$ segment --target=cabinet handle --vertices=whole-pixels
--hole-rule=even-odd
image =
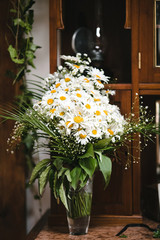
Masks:
[[[138,52],[138,69],[141,69],[141,52]]]

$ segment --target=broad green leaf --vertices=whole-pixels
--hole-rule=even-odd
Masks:
[[[83,187],[85,186],[88,179],[87,176],[89,175],[83,170],[81,173],[79,180],[81,181],[80,186]]]
[[[53,189],[54,179],[54,170],[52,168],[49,173],[49,183],[50,189]]]
[[[45,159],[41,161],[35,166],[35,167],[32,172],[31,177],[29,183],[32,184],[39,175],[39,174],[45,166],[46,168],[47,166],[51,161],[50,159]]]
[[[90,142],[87,146],[87,151],[85,152],[86,153],[80,156],[77,157],[79,158],[88,158],[90,157],[94,158],[94,153],[93,146]]]
[[[63,182],[60,186],[59,193],[60,198],[66,209],[68,210],[68,205],[65,191],[63,184]]]
[[[76,189],[78,184],[82,169],[80,167],[76,167],[70,172],[72,181],[71,184],[74,190]]]
[[[93,145],[94,150],[101,150],[106,148],[110,141],[110,139],[102,139],[100,140],[96,143]]]
[[[66,176],[68,181],[71,182],[72,181],[71,176],[69,168],[65,173],[65,177]]]
[[[84,169],[85,173],[86,172],[91,178],[93,174],[94,173],[97,166],[97,162],[95,158],[89,157],[90,158],[81,159],[80,158],[79,163],[82,169]]]
[[[42,194],[44,189],[48,181],[49,172],[51,168],[51,165],[50,165],[48,166],[47,166],[45,170],[40,174],[39,183],[39,192],[41,196]]]
[[[56,158],[53,162],[53,163],[57,170],[60,170],[62,167],[62,160],[58,158]]]
[[[100,171],[102,172],[105,182],[105,186],[106,188],[110,180],[112,169],[112,163],[110,158],[102,154],[100,153],[102,152],[95,152],[99,155],[98,159]]]
[[[58,174],[58,178],[59,178],[63,175],[66,170],[67,169],[63,167],[59,170]]]

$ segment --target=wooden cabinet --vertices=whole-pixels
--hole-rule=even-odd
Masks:
[[[102,67],[107,75],[110,75],[112,80],[116,80],[116,82],[106,86],[116,90],[116,94],[114,99],[114,103],[119,105],[123,114],[126,114],[132,111],[132,105],[137,94],[151,96],[156,95],[158,100],[160,93],[160,68],[154,66],[154,38],[155,34],[154,15],[154,0],[117,0],[109,1],[99,0],[94,2],[90,0],[77,2],[72,0],[62,1],[50,0],[50,68],[51,72],[55,72],[60,54],[71,55],[75,54],[75,49],[88,49],[96,43],[102,51],[104,60],[99,63],[98,67]],[[141,175],[141,163],[133,164],[132,159],[130,168],[126,170],[121,166],[113,163],[113,170],[111,180],[107,189],[103,191],[103,181],[99,174],[95,177],[92,217],[93,223],[100,222],[104,224],[109,223],[118,223],[123,221],[124,223],[135,222],[141,222],[141,211],[140,207],[141,197],[141,176],[143,177],[144,168]],[[62,222],[64,211],[62,206],[58,207],[52,198],[50,221],[54,224]],[[134,139],[131,148],[131,152],[137,160],[141,154],[136,150],[134,144],[138,144],[138,137]],[[75,34],[81,33],[83,37],[79,39],[82,48],[75,48]],[[133,112],[138,116],[139,114],[139,102],[136,102]],[[100,42],[97,43],[96,34],[97,27],[101,30]],[[88,35],[89,40],[85,38],[83,34],[79,29],[85,29]],[[98,2],[102,4],[100,14],[98,5],[94,6]]]
[[[158,4],[157,6],[158,1],[154,0],[141,0],[139,3],[139,54],[141,59],[139,61],[141,62],[139,68],[139,82],[142,83],[160,83],[160,66],[157,66],[157,62],[156,58],[158,58],[156,51],[158,54],[158,43],[157,45],[158,38],[157,34],[159,34],[159,30],[158,17],[156,13],[156,6],[158,9]],[[156,40],[157,37],[157,42]]]

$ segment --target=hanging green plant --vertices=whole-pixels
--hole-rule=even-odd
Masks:
[[[9,27],[15,39],[14,44],[9,44],[8,50],[10,55],[11,60],[16,64],[17,68],[16,73],[14,73],[14,79],[13,83],[15,83],[21,80],[26,77],[25,76],[26,72],[32,71],[28,68],[30,67],[35,68],[34,62],[33,62],[35,58],[35,53],[37,49],[40,47],[33,43],[33,38],[31,33],[34,20],[34,11],[32,7],[35,2],[34,0],[18,0],[15,2],[16,1],[11,1],[12,6],[10,10],[11,16],[11,24]]]
[[[8,47],[8,51],[10,55],[11,60],[15,63],[16,67],[14,72],[10,70],[7,70],[7,74],[13,81],[13,85],[18,83],[19,91],[19,95],[15,97],[18,99],[19,104],[19,108],[21,108],[24,102],[28,104],[28,106],[32,105],[31,99],[33,98],[31,91],[28,90],[26,79],[26,73],[31,72],[31,68],[35,68],[34,61],[35,57],[36,58],[35,54],[36,50],[40,47],[34,43],[34,40],[32,34],[32,28],[34,21],[34,11],[32,8],[35,2],[34,0],[10,0],[10,24],[8,26],[15,40],[9,43],[7,38]],[[22,136],[23,139],[25,158],[29,169],[33,170],[31,169],[35,166],[32,160],[32,154],[34,145],[33,136],[36,137],[36,132],[32,133],[32,135],[28,133]],[[10,144],[12,137],[8,140],[9,144]]]

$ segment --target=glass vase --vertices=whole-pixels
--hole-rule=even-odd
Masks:
[[[87,234],[89,226],[90,221],[91,207],[92,203],[93,179],[89,179],[86,184],[83,188],[74,190],[73,188],[70,188],[67,198],[68,204],[67,218],[69,230],[69,233],[72,235],[80,235]]]

